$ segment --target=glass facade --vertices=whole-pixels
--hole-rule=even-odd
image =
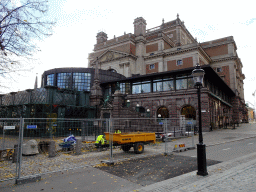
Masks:
[[[153,92],[166,91],[174,90],[174,82],[173,78],[169,77],[163,77],[165,78],[155,79],[153,81]]]
[[[146,93],[151,92],[151,82],[149,81],[141,81],[137,82],[134,82],[132,85],[132,94]]]
[[[59,88],[70,89],[72,88],[72,78],[71,73],[58,73],[57,76],[57,85]]]
[[[131,93],[130,88],[130,83],[120,83],[120,90],[122,94],[130,94]]]
[[[193,79],[191,75],[180,75],[176,77],[176,90],[187,89],[192,88],[194,87],[194,83]]]
[[[51,75],[47,75],[47,85],[54,86],[54,74],[49,74]]]
[[[76,89],[78,91],[90,91],[91,78],[91,74],[89,73],[73,73],[73,89]]]

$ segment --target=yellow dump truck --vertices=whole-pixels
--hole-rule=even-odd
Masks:
[[[122,149],[122,150],[126,152],[130,150],[131,147],[133,147],[136,154],[140,154],[144,152],[144,145],[147,144],[151,143],[155,143],[156,141],[155,133],[143,132],[135,132],[121,133],[117,133],[109,134],[109,132],[105,132],[106,138],[106,140],[112,140],[111,138],[113,134],[113,145],[120,145]]]

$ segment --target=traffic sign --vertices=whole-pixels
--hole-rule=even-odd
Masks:
[[[27,125],[27,129],[36,129],[37,127],[37,125]]]
[[[4,130],[16,129],[15,128],[15,126],[4,126]]]

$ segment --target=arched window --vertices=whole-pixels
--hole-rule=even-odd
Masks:
[[[157,111],[157,116],[158,118],[160,113],[161,117],[162,118],[169,118],[169,112],[167,108],[165,107],[160,107]]]
[[[191,119],[196,120],[196,112],[195,108],[190,105],[186,105],[188,106],[184,106],[181,110],[181,115],[185,115],[185,118],[187,118]]]

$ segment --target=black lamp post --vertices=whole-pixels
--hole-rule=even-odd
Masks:
[[[197,175],[205,176],[208,175],[206,161],[206,148],[204,144],[203,143],[202,129],[201,112],[201,97],[200,90],[202,86],[203,82],[204,75],[205,73],[203,69],[202,70],[199,64],[197,64],[195,68],[192,72],[193,78],[195,84],[195,88],[197,88],[198,100],[198,104],[199,122],[199,144],[197,144],[197,160],[198,170]]]

